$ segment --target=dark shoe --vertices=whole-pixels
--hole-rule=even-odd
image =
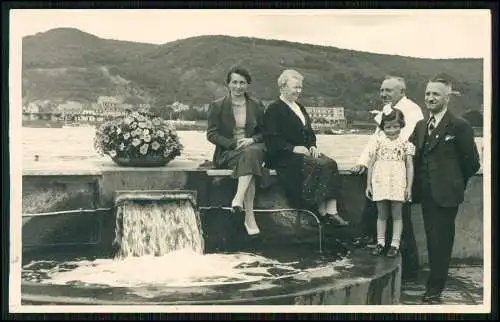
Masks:
[[[354,239],[353,244],[353,246],[357,248],[361,248],[365,246],[365,241],[363,237],[359,237],[359,238]]]
[[[361,248],[366,246],[371,243],[373,243],[373,239],[367,236],[362,236],[364,237],[359,237],[354,240],[353,245],[354,247]],[[375,247],[376,245],[372,246]]]
[[[239,213],[243,212],[244,210],[242,205],[239,205],[235,203],[232,203],[231,208],[231,212],[234,213],[238,214]]]
[[[371,238],[367,243],[366,247],[370,249],[376,248],[376,247],[378,244],[377,240],[375,238]]]
[[[327,213],[322,219],[324,224],[328,224],[341,227],[348,226],[349,224],[349,222],[344,220],[338,213],[334,214],[329,214]]]
[[[379,256],[383,254],[385,250],[385,247],[380,244],[377,244],[373,250],[372,250],[371,254],[375,256]]]
[[[426,293],[422,298],[422,302],[428,304],[442,304],[441,293],[436,293],[432,294]]]
[[[386,257],[395,257],[399,255],[399,252],[400,254],[399,248],[397,248],[393,246],[391,246],[388,251],[386,255],[388,256]]]
[[[419,278],[418,271],[416,272],[407,272],[403,271],[402,276],[402,280],[406,282],[410,282],[414,283],[418,282]]]

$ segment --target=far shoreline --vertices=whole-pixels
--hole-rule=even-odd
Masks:
[[[370,127],[364,126],[356,127],[358,126],[353,126],[345,128],[332,127],[326,130],[315,130],[315,133],[319,135],[371,135],[374,131],[374,127],[373,125]],[[80,127],[87,128],[95,128],[96,124],[83,123],[76,125],[71,125],[69,126],[61,124],[56,124],[56,122],[47,122],[43,124],[23,124],[21,128],[76,128]],[[176,124],[175,127],[177,131],[190,131],[205,132],[207,129],[206,121],[196,121],[196,124]],[[473,127],[475,137],[483,137],[483,127]]]

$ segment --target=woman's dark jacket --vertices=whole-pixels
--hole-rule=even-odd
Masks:
[[[212,102],[209,107],[207,137],[208,141],[216,146],[213,158],[213,162],[217,167],[222,165],[225,162],[224,157],[224,151],[235,149],[236,145],[236,140],[233,136],[233,132],[235,125],[235,120],[232,108],[232,104],[230,96],[226,96]],[[263,126],[264,106],[260,100],[246,95],[246,114],[245,137],[254,139],[256,143],[263,142]]]
[[[264,138],[268,152],[266,164],[271,168],[279,167],[279,164],[290,159],[293,154],[293,148],[296,146],[304,146],[308,148],[316,145],[316,136],[311,126],[311,121],[309,116],[305,109],[301,104],[297,103],[299,106],[306,120],[305,126],[301,121],[285,102],[280,99],[270,104],[265,111],[264,122]]]

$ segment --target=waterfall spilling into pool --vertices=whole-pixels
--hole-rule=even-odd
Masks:
[[[339,242],[327,242],[323,253],[318,250],[316,237],[320,227],[314,229],[314,218],[303,218],[305,212],[297,211],[294,230],[302,229],[300,223],[313,224],[306,229],[314,237],[308,242],[265,246],[264,242],[251,249],[245,247],[259,239],[266,240],[266,225],[262,225],[261,237],[241,236],[244,244],[239,244],[235,238],[232,242],[244,246],[231,251],[206,252],[203,227],[208,221],[221,222],[230,217],[237,221],[241,219],[224,209],[205,211],[202,219],[196,201],[196,191],[179,190],[169,191],[146,190],[142,191],[116,191],[113,210],[107,214],[114,232],[109,255],[104,256],[83,245],[70,251],[54,250],[47,253],[35,251],[23,257],[22,278],[23,302],[27,304],[118,304],[122,305],[161,304],[165,305],[188,304],[362,304],[392,301],[398,297],[398,270],[394,270],[394,261],[373,263],[374,259],[368,255],[351,256],[346,253],[339,253]],[[224,225],[209,226],[210,234],[220,236],[231,235]],[[261,212],[257,216],[267,217],[263,223],[271,224],[273,215],[279,217],[285,215],[278,210],[274,212]],[[61,226],[67,225],[72,215],[61,213],[56,221]],[[286,222],[276,219],[276,223],[280,225]]]
[[[204,254],[203,240],[199,215],[194,206],[194,197],[186,192],[118,192],[116,200],[115,253],[114,258],[63,262],[34,262],[24,267],[43,283],[60,284],[97,285],[119,287],[149,285],[157,285],[184,287],[218,284],[250,282],[266,278],[282,277],[310,270],[312,268],[301,269],[296,266],[301,263],[296,260],[282,262],[264,257],[256,254],[239,252],[230,254]],[[32,272],[45,272],[46,279],[42,279]]]
[[[183,250],[188,250],[198,254],[203,254],[203,241],[199,217],[189,201],[180,199],[166,202],[135,200],[126,200],[117,205],[115,242],[118,248],[117,257],[122,258],[147,255],[164,256],[174,251]]]

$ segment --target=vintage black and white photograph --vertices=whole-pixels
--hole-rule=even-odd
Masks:
[[[10,312],[416,312],[488,313],[491,309],[491,211],[490,207],[491,19],[490,10],[234,10],[18,9],[10,11],[10,99],[9,114],[11,198],[10,226]]]

